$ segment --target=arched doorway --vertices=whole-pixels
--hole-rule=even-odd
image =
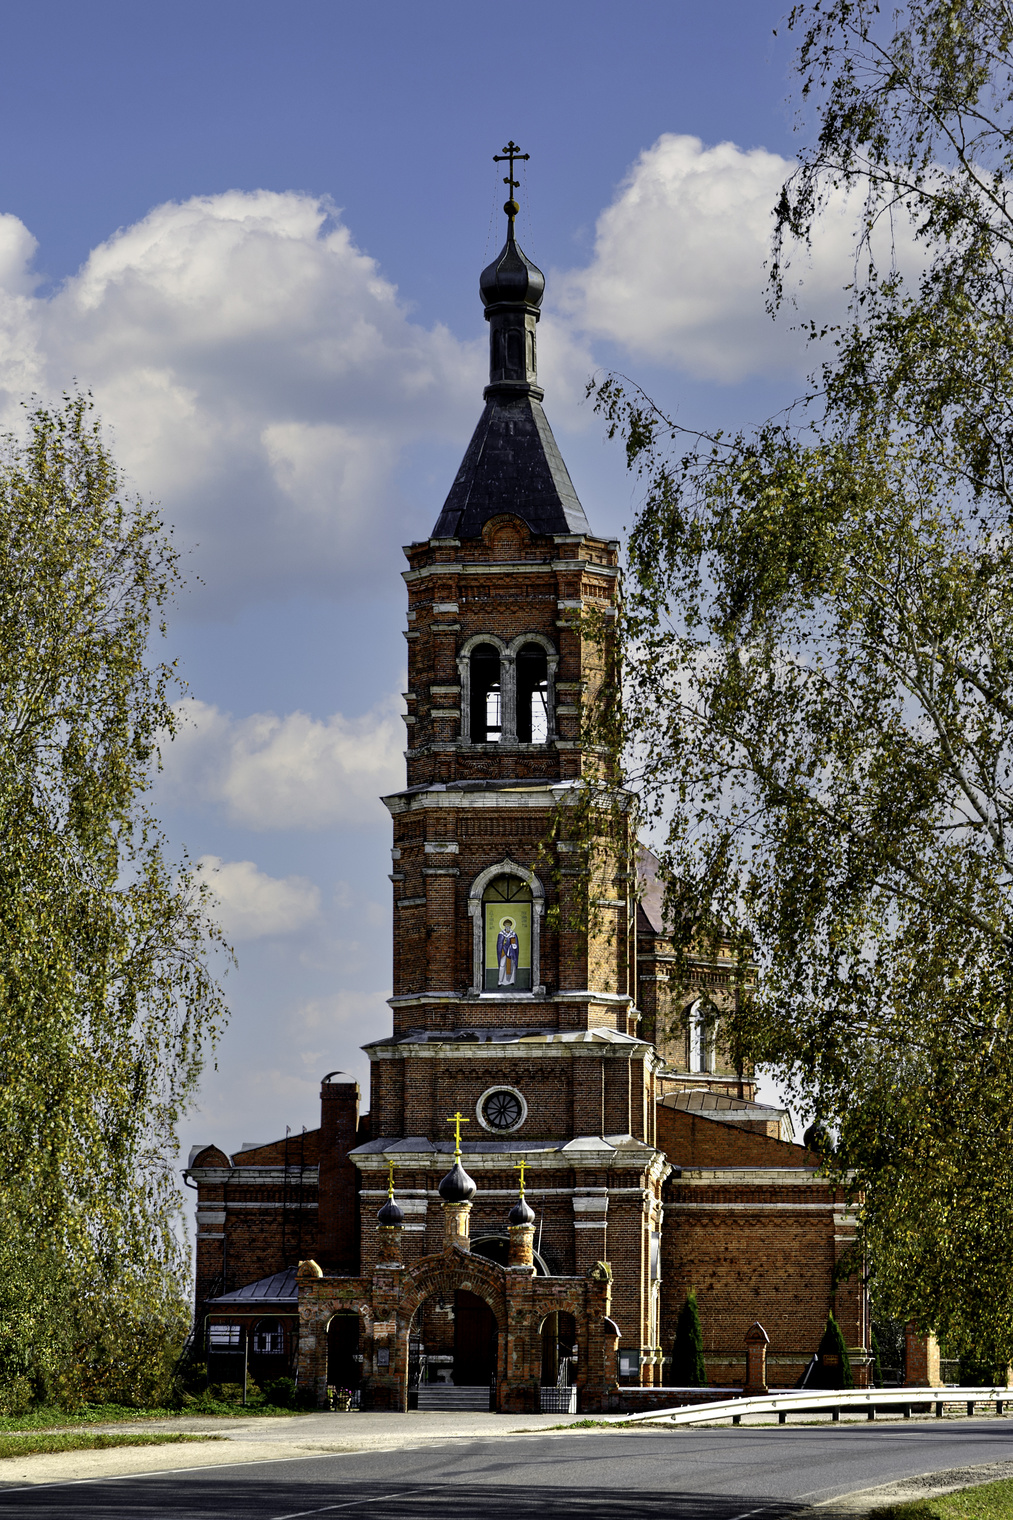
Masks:
[[[495,1316],[485,1300],[472,1292],[458,1289],[454,1295],[453,1379],[455,1386],[476,1387],[480,1385],[488,1387],[497,1370],[498,1328]]]
[[[333,1316],[327,1327],[327,1384],[338,1389],[353,1390],[359,1387],[361,1376],[361,1358],[359,1354],[359,1342],[360,1326],[358,1313],[340,1313]]]
[[[572,1386],[577,1355],[576,1332],[576,1322],[573,1315],[564,1311],[549,1314],[542,1323],[541,1330],[542,1359],[541,1382],[543,1387],[562,1386]]]

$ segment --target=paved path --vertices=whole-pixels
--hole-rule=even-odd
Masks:
[[[943,1469],[957,1470],[950,1481],[973,1480],[988,1463],[991,1475],[1013,1474],[1013,1420],[993,1419],[880,1425],[713,1428],[670,1431],[602,1430],[489,1436],[481,1432],[420,1439],[406,1429],[410,1447],[392,1448],[393,1431],[386,1433],[387,1449],[311,1456],[298,1455],[306,1441],[272,1442],[291,1455],[282,1460],[235,1462],[235,1455],[251,1456],[257,1444],[237,1428],[235,1442],[217,1448],[229,1465],[72,1482],[10,1486],[0,1491],[0,1512],[42,1520],[161,1520],[307,1520],[314,1515],[380,1520],[610,1520],[776,1520],[814,1513],[828,1519],[858,1510],[838,1502],[840,1496],[898,1480],[911,1492],[913,1476]],[[291,1422],[307,1431],[309,1420]]]

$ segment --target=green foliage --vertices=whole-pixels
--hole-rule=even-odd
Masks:
[[[290,1377],[282,1377],[265,1381],[261,1386],[261,1392],[266,1402],[274,1406],[282,1408],[294,1408],[296,1404],[297,1387],[294,1379]]]
[[[782,418],[740,435],[686,433],[629,383],[611,376],[596,387],[596,405],[647,487],[630,539],[627,595],[618,632],[625,664],[623,724],[602,730],[655,832],[668,833],[663,862],[674,942],[687,986],[690,955],[724,936],[735,946],[738,978],[723,1030],[735,1058],[771,1063],[797,1102],[838,1134],[823,1168],[860,1201],[861,1246],[881,1312],[941,1332],[955,1355],[987,1344],[1002,1363],[1013,1357],[1013,608],[1013,358],[1009,322],[1013,272],[1013,19],[987,0],[911,0],[890,13],[864,0],[815,0],[795,6],[801,111],[815,115],[813,139],[779,201],[772,303],[785,294],[792,246],[818,236],[821,213],[842,190],[862,209],[850,310],[810,396]],[[897,261],[880,232],[896,229]]]
[[[878,1317],[874,1307],[874,1317],[872,1327],[872,1347],[875,1360],[875,1374],[876,1386],[889,1386],[898,1385],[902,1382],[905,1362],[905,1327],[902,1320]]]
[[[697,1300],[694,1290],[690,1289],[678,1316],[670,1373],[670,1380],[673,1386],[687,1387],[704,1386],[708,1382],[703,1354],[703,1340]]]
[[[176,1226],[178,1204],[171,1170],[176,1122],[186,1107],[225,1010],[206,961],[218,935],[207,919],[204,893],[187,868],[168,864],[157,827],[142,803],[163,741],[172,734],[171,667],[152,661],[149,645],[177,579],[176,555],[154,512],[128,498],[85,398],[70,397],[56,410],[39,407],[28,416],[26,439],[7,438],[0,448],[0,927],[4,953],[0,974],[0,1406],[18,1407],[27,1389],[72,1405],[90,1397],[156,1401],[165,1395],[183,1326],[186,1266]]]
[[[846,1344],[832,1311],[828,1315],[825,1328],[817,1352],[817,1363],[807,1383],[807,1387],[829,1389],[854,1387],[853,1373]]]

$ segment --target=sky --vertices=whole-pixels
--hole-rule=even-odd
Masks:
[[[613,367],[632,377],[683,423],[727,427],[760,421],[795,395],[813,361],[794,328],[800,317],[838,313],[853,251],[847,207],[830,216],[800,277],[797,311],[773,323],[763,301],[772,205],[797,147],[783,6],[764,0],[544,0],[489,7],[471,0],[375,1],[155,0],[39,0],[6,9],[0,67],[0,425],[16,427],[26,396],[54,397],[73,382],[91,391],[132,489],[159,504],[182,552],[187,585],[172,612],[164,653],[181,662],[180,735],[167,751],[153,798],[173,846],[208,871],[239,965],[225,980],[232,1018],[181,1133],[182,1151],[214,1141],[228,1151],[318,1123],[320,1077],[337,1068],[368,1084],[363,1044],[390,1029],[390,820],[378,797],[403,785],[404,543],[429,536],[481,408],[487,354],[477,275],[503,242],[503,167],[492,160],[511,136],[532,156],[521,174],[519,241],[548,277],[539,345],[547,412],[594,531],[620,535],[636,503],[636,486],[584,397],[588,377]]]

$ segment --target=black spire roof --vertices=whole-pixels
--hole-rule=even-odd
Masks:
[[[515,242],[514,223],[518,203],[510,199],[504,207],[508,217],[508,238],[501,252],[480,276],[480,294],[490,326],[490,383],[484,391],[486,406],[433,532],[432,537],[476,538],[487,520],[503,512],[521,517],[535,534],[589,533],[589,527],[542,407],[543,390],[537,385],[536,328],[545,283],[543,275]]]

